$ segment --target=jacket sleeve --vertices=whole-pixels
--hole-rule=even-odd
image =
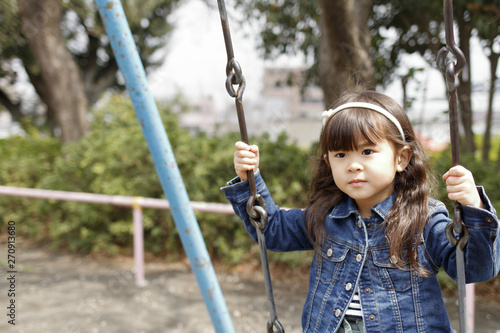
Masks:
[[[255,176],[256,181],[257,193],[263,197],[268,218],[267,224],[264,230],[267,248],[273,251],[284,252],[302,250],[312,250],[313,246],[308,237],[304,221],[304,210],[298,209],[280,209],[274,202],[271,197],[267,187],[260,173],[258,171]],[[248,181],[242,181],[237,177],[230,181],[221,189],[235,212],[242,220],[248,233],[257,243],[257,233],[249,218],[246,208],[247,201],[249,200],[249,186]]]
[[[474,207],[466,205],[462,205],[462,219],[470,234],[469,240],[466,245],[464,251],[466,283],[482,282],[493,278],[498,274],[500,265],[499,221],[495,210],[485,192],[483,187],[478,186],[478,190],[484,205],[484,209]],[[446,236],[445,229],[447,224],[451,221],[445,206],[441,202],[433,207],[430,212],[431,217],[424,232],[424,237],[426,249],[431,256],[435,267],[443,267],[449,276],[455,280],[457,279],[456,256],[455,247],[450,244]]]

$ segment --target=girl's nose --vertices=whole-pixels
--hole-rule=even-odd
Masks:
[[[348,172],[358,172],[363,170],[363,165],[355,161],[353,161],[349,164],[348,168]]]

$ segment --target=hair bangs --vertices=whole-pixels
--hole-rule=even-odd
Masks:
[[[374,144],[384,138],[384,134],[383,116],[373,111],[361,109],[344,110],[332,116],[324,126],[321,145],[328,151],[348,151],[357,150],[359,146],[366,144]]]

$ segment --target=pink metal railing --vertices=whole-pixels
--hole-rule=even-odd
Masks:
[[[134,251],[134,261],[135,279],[136,285],[141,286],[146,284],[144,269],[144,244],[143,235],[142,212],[142,208],[165,209],[171,209],[168,200],[151,198],[100,194],[39,189],[4,186],[0,186],[0,195],[35,198],[42,199],[50,199],[64,201],[71,201],[98,204],[119,206],[132,207],[133,211],[134,239],[133,237]],[[225,214],[233,214],[233,210],[230,204],[198,202],[190,201],[191,207],[195,211]]]

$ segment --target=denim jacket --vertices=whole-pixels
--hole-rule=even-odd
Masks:
[[[372,215],[369,219],[360,217],[353,198],[348,198],[330,210],[325,219],[326,238],[321,249],[315,249],[308,236],[304,223],[304,210],[298,209],[284,210],[275,205],[261,176],[258,172],[256,176],[257,191],[265,200],[268,222],[264,232],[268,249],[274,251],[315,250],[310,270],[309,289],[302,316],[303,332],[330,333],[338,330],[355,290],[359,288],[364,323],[366,332],[452,332],[436,275],[441,266],[454,279],[456,279],[455,249],[448,241],[445,234],[445,227],[450,220],[444,204],[436,200],[430,199],[429,219],[419,244],[419,258],[421,263],[431,274],[427,277],[422,277],[411,271],[395,268],[395,257],[391,258],[382,223],[394,202],[394,195],[371,208]],[[478,188],[485,210],[463,205],[462,210],[463,219],[470,233],[470,239],[465,249],[466,277],[467,283],[486,281],[496,276],[500,265],[500,250],[498,232],[499,225],[497,215],[482,187]],[[242,219],[249,234],[256,240],[256,232],[249,219],[245,209],[249,191],[248,182],[234,178],[222,190],[238,216]]]

